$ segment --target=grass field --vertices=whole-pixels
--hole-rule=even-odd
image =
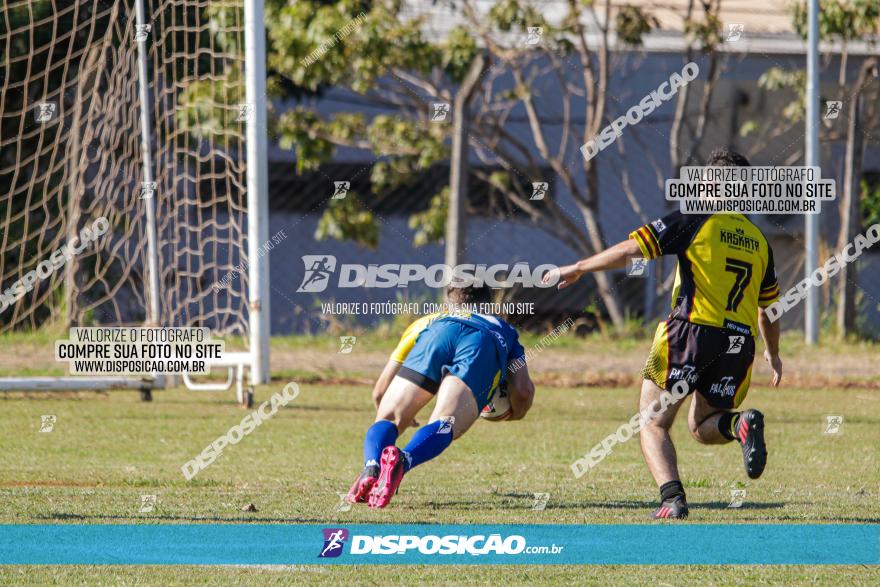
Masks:
[[[337,512],[338,492],[346,491],[360,465],[362,434],[374,414],[367,385],[301,384],[301,395],[188,483],[179,468],[245,415],[226,395],[176,391],[157,392],[153,403],[142,403],[134,393],[84,394],[75,397],[0,395],[3,449],[0,453],[0,523],[170,523],[215,522],[310,523],[644,523],[657,493],[642,461],[636,439],[619,447],[593,471],[578,481],[568,465],[630,417],[635,410],[636,392],[628,387],[542,387],[528,419],[514,423],[480,423],[436,461],[411,473],[389,510],[373,511],[363,507]],[[756,385],[744,406],[759,407],[766,415],[770,465],[760,481],[745,478],[738,446],[706,447],[692,441],[682,420],[673,430],[692,513],[689,522],[880,523],[880,393],[871,388],[771,389]],[[501,578],[507,583],[662,584],[878,584],[880,575],[876,567],[591,567],[476,568],[214,567],[184,570],[170,567],[0,567],[0,584],[84,583],[94,584],[357,583],[457,583],[490,584]],[[845,416],[841,434],[823,434],[826,415]],[[734,487],[747,490],[743,508],[727,508]],[[58,416],[52,433],[38,433],[41,414]],[[257,389],[258,402],[284,387],[281,381]],[[551,494],[545,511],[532,510],[535,492]],[[153,513],[140,513],[142,495],[157,496]],[[257,511],[242,511],[252,503]]]

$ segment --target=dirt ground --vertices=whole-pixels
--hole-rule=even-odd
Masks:
[[[529,370],[537,384],[558,387],[599,386],[636,386],[641,379],[640,374],[650,347],[650,341],[643,341],[629,349],[614,348],[609,350],[598,343],[585,343],[576,349],[547,349],[535,355],[529,362]],[[880,389],[880,354],[874,349],[851,348],[844,352],[831,352],[827,349],[799,349],[796,354],[783,354],[783,384],[805,388],[846,387],[866,389]],[[273,373],[291,369],[313,373],[319,378],[370,382],[381,370],[388,358],[388,352],[356,349],[350,355],[341,355],[320,349],[273,350],[271,360]],[[753,383],[757,385],[768,385],[770,378],[769,371],[762,356],[756,356]]]

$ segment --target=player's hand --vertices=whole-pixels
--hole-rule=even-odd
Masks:
[[[773,374],[773,378],[772,383],[773,387],[778,387],[782,377],[782,363],[781,358],[777,355],[771,355],[769,351],[765,349],[764,353],[764,357],[770,367]]]
[[[543,284],[557,283],[557,288],[561,290],[578,280],[584,273],[578,269],[577,265],[573,264],[549,270],[544,276],[542,280]]]

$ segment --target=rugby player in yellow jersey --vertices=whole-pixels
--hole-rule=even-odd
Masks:
[[[693,438],[702,444],[723,444],[735,440],[741,445],[746,472],[750,478],[758,478],[764,470],[767,454],[763,433],[763,415],[756,410],[734,411],[745,398],[750,382],[756,331],[761,333],[765,347],[764,355],[773,373],[773,386],[779,386],[783,367],[778,353],[779,322],[771,322],[764,309],[777,300],[779,293],[772,252],[762,232],[741,214],[686,215],[676,211],[631,232],[629,239],[584,260],[549,272],[543,280],[559,279],[558,288],[566,287],[588,272],[623,268],[630,257],[653,259],[662,255],[677,255],[678,267],[669,318],[659,324],[644,371],[639,408],[644,412],[678,381],[685,380],[690,392],[695,391],[687,422]],[[688,508],[669,431],[682,402],[675,402],[665,411],[645,421],[639,435],[643,456],[660,490],[661,502],[651,518],[686,518]],[[715,150],[706,163],[710,166],[749,166],[746,157],[729,150]]]

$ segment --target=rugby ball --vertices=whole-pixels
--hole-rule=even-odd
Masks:
[[[494,394],[492,400],[481,412],[480,417],[486,420],[495,422],[505,420],[509,418],[511,414],[511,406],[509,397],[506,386],[501,386]]]

